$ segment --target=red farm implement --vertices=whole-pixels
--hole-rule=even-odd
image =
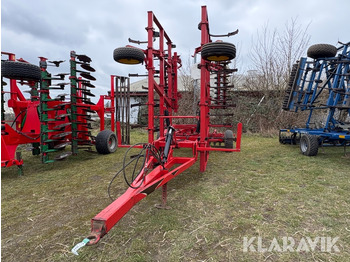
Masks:
[[[104,130],[104,113],[110,112],[113,117],[115,112],[114,105],[114,89],[107,95],[101,95],[97,104],[92,103],[89,97],[94,96],[89,89],[96,87],[90,82],[96,79],[89,73],[95,71],[90,65],[91,59],[85,55],[78,55],[72,50],[70,60],[70,73],[62,73],[52,76],[47,70],[48,62],[58,67],[62,61],[50,61],[40,56],[40,66],[36,66],[21,59],[16,60],[15,54],[2,52],[2,55],[7,56],[7,60],[2,60],[1,68],[2,72],[2,91],[1,140],[1,167],[7,167],[17,165],[21,173],[23,161],[20,153],[15,151],[18,146],[24,144],[32,144],[32,155],[41,155],[43,164],[63,159],[72,154],[76,155],[79,149],[91,150],[92,145],[95,144],[97,151],[104,154],[115,151],[117,147],[117,137],[111,130]],[[97,113],[100,119],[100,132],[95,138],[91,133],[91,113]],[[9,93],[8,107],[12,108],[15,116],[14,120],[5,120],[4,97],[5,93]],[[26,99],[19,87],[17,80],[22,85],[29,86],[30,99]],[[66,85],[70,86],[70,94],[61,94],[53,98],[53,91],[64,90]],[[105,108],[104,100],[111,100],[111,107]],[[5,91],[5,77],[9,82],[9,91]],[[63,150],[66,146],[71,146],[71,151]],[[65,76],[69,76],[69,82],[64,82]],[[114,117],[112,118],[112,130],[114,130]],[[82,68],[77,68],[78,64]],[[69,100],[65,99],[69,95]]]
[[[201,32],[201,42],[199,47],[195,49],[195,54],[201,53],[201,60],[199,66],[201,75],[200,88],[199,115],[181,116],[175,115],[178,109],[177,71],[181,64],[179,56],[173,50],[175,46],[163,27],[152,12],[148,12],[148,23],[146,29],[148,38],[145,42],[130,40],[130,42],[147,44],[147,48],[143,49],[131,46],[122,47],[114,50],[114,58],[116,62],[127,64],[136,64],[145,63],[148,74],[148,142],[128,147],[124,158],[123,167],[117,174],[123,173],[125,180],[129,187],[123,194],[93,218],[90,235],[81,243],[71,251],[76,252],[78,248],[86,244],[90,245],[95,244],[137,203],[158,188],[162,187],[163,197],[163,202],[160,207],[166,208],[167,183],[172,179],[190,167],[199,159],[201,173],[206,170],[210,151],[239,152],[241,140],[242,124],[238,123],[236,135],[230,130],[220,133],[213,129],[218,127],[225,128],[233,128],[228,124],[216,125],[211,123],[212,116],[210,113],[212,109],[225,109],[230,107],[228,90],[233,87],[228,81],[229,75],[236,70],[228,68],[231,59],[235,59],[236,49],[232,43],[218,41],[214,43],[211,38],[216,36],[210,33],[206,6],[202,6],[199,28]],[[178,118],[184,119],[186,118],[193,119],[194,124],[175,124]],[[189,156],[176,156],[175,151],[182,148],[187,148],[186,152],[190,152]],[[132,180],[127,179],[127,172],[131,166]],[[129,153],[139,147],[140,153],[132,155]],[[160,130],[158,139],[153,139],[158,128]],[[216,76],[214,85],[210,79],[212,74]],[[219,36],[232,36],[238,31]],[[212,147],[214,143],[224,145],[220,147]],[[155,113],[155,106],[159,107],[159,114]],[[160,78],[155,82],[155,74]],[[160,99],[155,99],[155,94]]]

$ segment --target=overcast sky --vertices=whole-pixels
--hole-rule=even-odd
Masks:
[[[305,28],[309,25],[307,33],[311,36],[310,44],[325,43],[336,45],[338,40],[345,42],[350,42],[349,16],[350,6],[350,0],[214,0],[210,1],[198,0],[133,0],[129,1],[115,0],[73,0],[69,1],[65,0],[56,1],[50,0],[1,0],[1,51],[16,53],[16,58],[22,58],[34,64],[38,64],[38,56],[43,56],[51,60],[67,60],[59,69],[49,67],[50,72],[68,72],[69,52],[74,49],[78,54],[86,54],[92,58],[92,66],[98,71],[93,75],[97,78],[95,94],[105,94],[109,87],[110,74],[125,75],[132,73],[145,73],[143,65],[132,66],[117,64],[113,59],[113,49],[127,45],[129,37],[138,40],[146,40],[147,11],[153,11],[177,47],[175,51],[181,55],[182,59],[187,61],[189,56],[200,43],[200,32],[197,27],[200,20],[201,6],[207,4],[211,34],[222,34],[239,29],[239,35],[223,39],[237,45],[240,70],[242,73],[249,68],[248,54],[251,47],[252,38],[263,25],[267,23],[271,29],[283,30],[286,22],[293,18],[297,18],[299,24]]]

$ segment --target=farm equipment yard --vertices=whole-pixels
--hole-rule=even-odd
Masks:
[[[167,210],[156,209],[154,205],[160,203],[162,192],[157,190],[132,209],[96,246],[82,248],[77,258],[70,251],[73,245],[81,241],[90,225],[90,218],[110,203],[106,192],[108,184],[121,164],[125,149],[119,149],[116,153],[105,156],[82,152],[79,157],[46,165],[40,164],[39,157],[26,152],[24,156],[29,164],[25,166],[26,174],[20,177],[14,175],[16,166],[2,170],[2,260],[7,261],[164,261],[165,256],[167,261],[275,261],[347,261],[350,255],[349,222],[349,180],[350,156],[345,157],[337,148],[327,148],[325,153],[321,150],[316,158],[305,157],[297,151],[298,146],[276,146],[277,137],[269,138],[245,134],[242,142],[243,150],[232,159],[230,154],[213,152],[205,173],[200,173],[198,163],[169,183],[168,205],[173,209]],[[298,241],[304,236],[321,236],[338,237],[340,253],[296,252],[272,253],[242,252],[243,236],[259,236],[271,241],[275,237],[292,236]],[[126,187],[123,177],[119,175],[115,182],[114,195],[122,194]],[[132,143],[144,141],[148,134],[141,130],[132,132]]]
[[[128,38],[128,45],[117,43],[112,55],[115,67],[124,72],[121,66],[142,65],[147,74],[130,73],[123,75],[116,71],[100,73],[109,79],[110,87],[98,90],[99,98],[93,101],[96,77],[92,59],[87,54],[71,51],[61,60],[51,60],[38,54],[37,66],[9,50],[2,50],[1,73],[1,233],[2,237],[1,260],[6,261],[318,261],[348,261],[350,256],[350,178],[350,42],[337,41],[337,46],[326,44],[313,44],[307,50],[307,59],[290,53],[302,54],[308,43],[301,41],[296,52],[292,46],[285,66],[271,61],[263,66],[274,68],[278,65],[283,69],[277,74],[251,70],[242,78],[238,75],[235,39],[239,29],[221,34],[211,31],[207,7],[202,5],[199,24],[192,27],[201,32],[192,50],[193,64],[184,70],[184,57],[178,53],[176,44],[153,12],[147,11],[147,24],[137,26],[146,29],[140,39]],[[131,92],[131,79],[145,77],[143,85]],[[291,39],[296,36],[305,41],[300,31],[287,30]],[[137,122],[131,124],[131,107],[137,110]],[[61,72],[60,64],[67,61],[69,72]],[[266,55],[257,47],[258,58]],[[10,117],[9,108],[15,114]],[[280,99],[281,107],[275,106]]]

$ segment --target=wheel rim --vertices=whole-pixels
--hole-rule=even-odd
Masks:
[[[229,57],[224,55],[220,55],[222,56],[209,56],[208,55],[207,60],[212,61],[225,61],[229,60]]]
[[[137,64],[141,63],[140,61],[135,59],[129,58],[122,58],[118,60],[119,63],[128,64]]]
[[[306,142],[303,140],[300,142],[300,146],[301,150],[303,153],[306,152],[308,147]]]
[[[113,150],[116,146],[116,140],[114,136],[111,136],[108,141],[108,145],[111,150]]]

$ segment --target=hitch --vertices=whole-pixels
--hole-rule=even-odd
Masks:
[[[105,222],[106,221],[93,219],[91,223],[91,230],[90,235],[86,238],[89,239],[89,242],[85,244],[88,245],[88,246],[97,244],[103,236],[107,234],[106,231],[106,226]]]

